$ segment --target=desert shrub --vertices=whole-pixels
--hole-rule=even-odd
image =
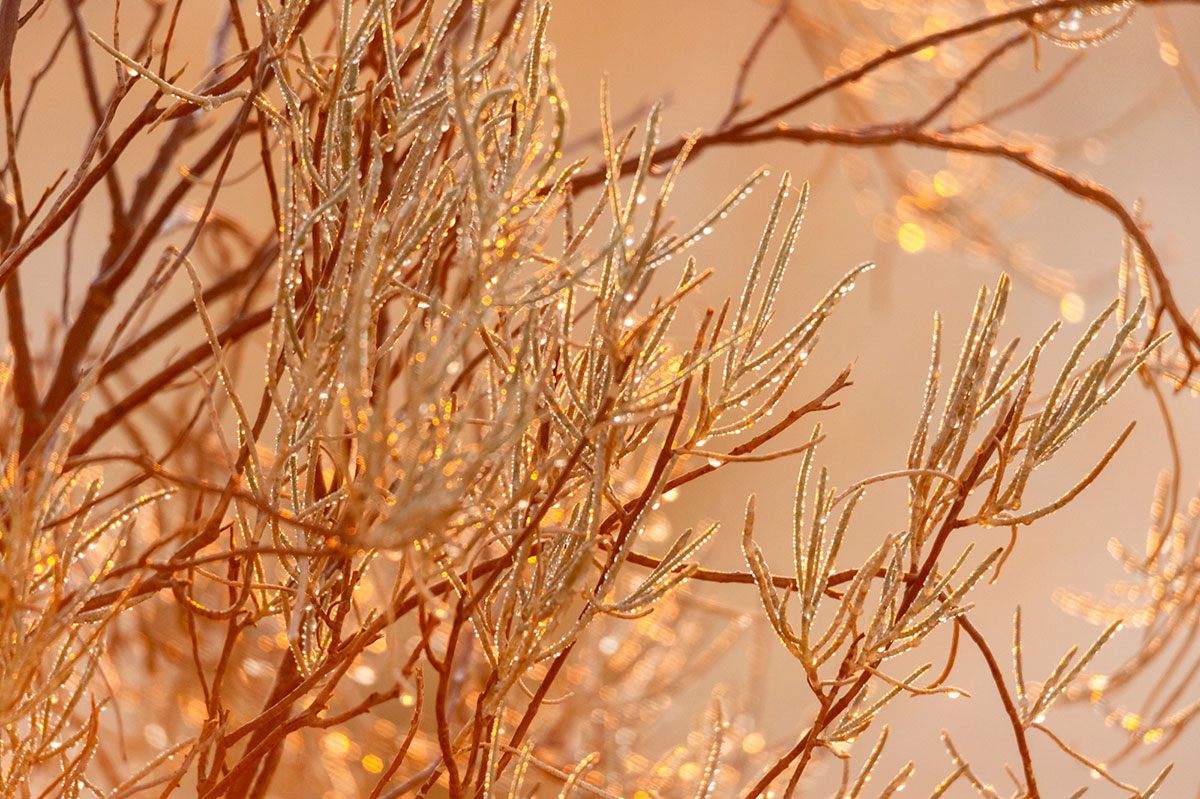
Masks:
[[[971,589],[998,576],[1009,548],[979,551],[970,528],[1030,526],[1078,497],[1117,453],[1130,429],[1056,501],[1022,504],[1041,468],[1132,378],[1188,385],[1200,348],[1139,218],[1109,192],[978,125],[935,126],[1000,55],[1022,44],[1097,44],[1123,26],[1129,10],[1069,0],[1004,10],[925,33],[768,110],[754,111],[742,94],[761,44],[797,10],[779,3],[746,58],[727,117],[714,129],[676,140],[662,135],[664,110],[656,104],[637,129],[620,130],[604,97],[595,163],[569,157],[567,97],[555,74],[550,4],[528,0],[234,3],[56,4],[0,2],[7,150],[0,234],[8,342],[2,419],[0,777],[7,796],[533,795],[792,795],[820,752],[842,760],[829,791],[859,797],[889,735],[877,716],[896,697],[947,693],[960,640],[985,658],[1002,711],[990,720],[1014,742],[1017,796],[1041,796],[1028,739],[1036,730],[1129,794],[1149,797],[1163,781],[1133,788],[1054,735],[1043,717],[1054,702],[1134,680],[1153,647],[1100,683],[1088,667],[1126,610],[1068,598],[1106,623],[1095,642],[1063,642],[1064,658],[1041,682],[1025,682],[1018,637],[1015,675],[971,619]],[[1030,345],[1001,334],[1011,283],[1003,274],[977,295],[966,330],[934,330],[928,381],[907,457],[888,472],[851,479],[820,467],[822,450],[839,446],[819,425],[853,384],[849,367],[822,388],[800,383],[825,322],[871,267],[864,262],[824,292],[797,283],[786,290],[812,306],[795,321],[778,307],[809,194],[803,180],[756,171],[705,218],[675,220],[668,200],[691,155],[773,139],[878,148],[909,144],[1006,160],[1108,210],[1127,235],[1118,297],[1060,358],[1047,352],[1057,324]],[[769,461],[797,481],[790,565],[766,558],[755,538],[755,497],[745,505],[740,572],[701,566],[716,524],[671,513],[693,528],[672,534],[659,503],[711,483],[739,463]],[[664,742],[665,723],[722,657],[753,651],[752,632],[769,629],[815,709],[781,741],[766,741],[741,695],[705,697],[685,708],[696,730]],[[816,98],[891,76],[884,68],[960,40],[984,49],[950,82],[915,73],[932,102],[911,120],[841,128],[778,123]],[[35,133],[24,125],[44,74],[67,69],[86,95],[84,156],[43,189],[22,180],[20,148]],[[1153,592],[1142,617],[1166,639],[1194,612],[1193,522],[1169,512],[1145,557],[1128,555]],[[725,301],[702,293],[709,272],[689,251],[757,186],[773,195],[757,251],[744,253],[744,291]],[[839,552],[869,486],[890,480],[907,486],[907,511],[862,562]],[[946,738],[950,759],[930,764],[924,790],[997,792]],[[174,53],[205,11],[216,18],[206,71],[185,70]],[[29,288],[62,283],[58,321],[44,333],[30,321]],[[758,591],[762,611],[750,616],[697,587]],[[1183,729],[1189,710],[1128,728],[1142,739]],[[880,778],[889,797],[913,776],[912,762]],[[244,189],[259,213],[231,214],[224,199]],[[913,228],[966,211],[927,206]],[[926,643],[949,630],[951,655],[929,654]],[[1049,271],[1017,276],[1060,291]]]

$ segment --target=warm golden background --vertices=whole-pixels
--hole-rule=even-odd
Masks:
[[[842,395],[842,408],[822,418],[828,438],[820,453],[837,485],[902,466],[923,391],[933,312],[943,313],[947,352],[956,353],[976,291],[1007,269],[1016,281],[1006,329],[1029,343],[1060,315],[1069,321],[1053,351],[1060,359],[1084,324],[1114,297],[1122,234],[1112,217],[1006,164],[899,147],[885,151],[777,144],[710,150],[697,157],[674,192],[673,214],[684,228],[704,215],[757,166],[770,165],[771,178],[693,251],[701,266],[715,271],[706,300],[714,305],[740,290],[779,173],[811,181],[810,208],[787,280],[779,324],[801,315],[850,267],[867,259],[878,264],[833,316],[799,383],[798,396],[814,394],[848,363],[854,362],[854,387]],[[1138,12],[1118,38],[1086,53],[1046,95],[996,122],[998,128],[1024,132],[1059,166],[1090,175],[1128,204],[1141,200],[1155,242],[1186,309],[1200,303],[1200,145],[1200,101],[1189,65],[1200,61],[1200,7],[1181,5]],[[550,21],[558,71],[571,104],[575,155],[596,149],[600,79],[606,74],[618,128],[640,123],[650,102],[665,100],[664,134],[714,127],[726,110],[739,62],[776,4],[751,0],[561,0]],[[1156,477],[1170,463],[1164,428],[1151,394],[1133,383],[1058,459],[1037,490],[1048,499],[1090,468],[1130,417],[1141,421],[1116,461],[1076,504],[1026,529],[998,584],[977,590],[975,620],[1004,655],[1018,601],[1026,614],[1026,669],[1032,681],[1046,675],[1070,644],[1088,645],[1099,629],[1062,611],[1051,597],[1060,586],[1101,594],[1122,572],[1105,550],[1110,537],[1140,547]],[[983,2],[885,0],[795,2],[796,22],[858,18],[859,29],[799,35],[785,24],[771,37],[749,79],[747,93],[761,108],[820,81],[825,71],[855,64],[870,51],[986,12]],[[998,777],[1000,762],[1016,763],[1010,735],[978,656],[964,647],[951,681],[976,697],[901,699],[885,715],[894,733],[881,774],[912,757],[921,786],[950,771],[937,733],[947,727],[964,753]],[[667,510],[674,527],[721,519],[725,528],[704,559],[714,568],[741,568],[737,533],[747,493],[759,495],[759,539],[776,562],[786,564],[795,462],[729,466],[730,477],[682,494]],[[22,143],[26,183],[40,187],[76,158],[85,144],[76,121],[83,112],[80,88],[68,83],[53,86],[54,102],[42,102],[30,119],[38,134]],[[977,114],[1004,106],[1061,71],[1079,53],[1042,43],[1038,65],[1028,44],[1009,53],[964,100]],[[765,734],[769,742],[794,740],[810,696],[780,648],[772,647],[763,692],[771,709]],[[1194,796],[1200,781],[1200,728],[1194,728],[1155,762],[1124,761],[1120,774],[1144,786],[1164,759],[1178,761],[1166,796]],[[918,200],[974,208],[997,243],[990,253],[951,228],[901,228]],[[868,530],[891,531],[905,517],[901,484],[874,487],[858,513],[847,561],[875,547]],[[47,248],[23,267],[35,329],[58,324],[60,266]],[[1070,741],[1087,741],[1089,754],[1115,753],[1125,738],[1092,707],[1065,704],[1052,711]],[[1184,392],[1169,401],[1183,446],[1185,498],[1200,475],[1200,407]],[[1045,797],[1062,796],[1086,780],[1086,770],[1064,759],[1045,738],[1033,735],[1039,773]],[[902,117],[932,102],[923,85],[871,85],[854,98]],[[841,94],[806,107],[794,122],[860,122]],[[256,184],[223,195],[222,213],[265,219]],[[750,669],[748,647],[729,654],[712,678],[736,683]],[[13,65],[18,82],[40,63],[35,37],[20,40]],[[1137,645],[1139,631],[1126,628],[1099,660],[1110,665]],[[753,610],[758,600],[752,587],[703,591]],[[82,272],[101,244],[89,239],[86,219],[74,243]],[[184,18],[204,33],[211,29],[212,10],[190,1]],[[88,2],[85,11],[101,32],[111,23],[111,3]],[[696,707],[679,709],[678,732],[686,733],[713,680],[698,689]],[[50,2],[31,36],[52,35],[60,3]],[[967,61],[953,47],[934,55],[955,76]],[[1007,542],[1007,531],[981,530],[979,544],[989,549]],[[177,60],[203,64],[205,53],[183,54]],[[1119,795],[1109,786],[1095,782],[1094,795]],[[861,36],[873,27],[883,35],[875,42]],[[139,5],[125,1],[131,22]],[[1060,282],[1037,286],[1048,273]],[[808,430],[791,433],[798,444]]]

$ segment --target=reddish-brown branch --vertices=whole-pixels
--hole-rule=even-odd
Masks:
[[[756,585],[756,579],[752,573],[745,571],[697,568],[690,573],[689,579],[704,582],[724,584]],[[824,592],[834,598],[842,598],[839,593],[832,591],[833,587],[851,581],[858,573],[859,569],[849,569],[830,574],[825,583]],[[662,560],[637,552],[630,552],[626,559],[633,564],[653,569],[661,566]],[[798,581],[794,578],[771,574],[771,582],[774,587],[787,591],[798,591]],[[910,582],[916,578],[916,573],[907,573],[901,578],[906,582]],[[886,574],[886,569],[878,568],[875,576],[882,579]]]
[[[89,286],[81,312],[65,336],[55,372],[42,404],[42,412],[49,417],[55,415],[78,384],[81,364],[87,354],[91,340],[113,303],[115,294],[135,270],[140,255],[158,233],[168,214],[177,207],[185,193],[195,184],[185,178],[160,207],[158,214],[143,226],[128,248],[118,253],[110,250],[110,258],[102,266],[102,272]],[[212,186],[189,238],[174,259],[175,265],[182,264],[196,244],[213,209],[222,183],[231,163],[238,144],[246,130],[253,104],[248,102],[239,109],[239,113],[193,169],[196,174],[203,174],[220,156],[220,163]],[[266,80],[266,70],[260,70],[251,91],[258,92]]]
[[[213,355],[212,344],[205,342],[196,346],[148,379],[119,402],[98,416],[89,427],[77,436],[69,451],[73,457],[87,452],[96,441],[136,408],[151,399],[177,378]],[[248,315],[240,317],[229,324],[218,333],[217,342],[223,346],[240,339],[270,321],[274,309],[265,308]]]
[[[847,366],[820,394],[787,414],[784,418],[762,433],[731,449],[727,455],[737,457],[753,453],[759,448],[781,434],[806,415],[835,408],[841,403],[829,401],[832,395],[854,384],[849,379],[851,367]],[[678,487],[722,468],[722,464],[716,465],[706,464],[667,479],[663,486],[664,492]],[[636,504],[639,499],[627,501],[620,510],[609,515],[601,524],[601,534],[610,531],[624,518],[636,513]]]
[[[388,767],[382,774],[367,799],[378,799],[386,785],[400,768],[418,732],[423,702],[423,676],[421,671],[417,670],[415,674],[416,689],[414,693],[415,702],[408,732]]]
[[[1131,213],[1109,190],[1036,159],[1029,151],[1008,145],[956,138],[919,128],[911,123],[901,123],[888,127],[871,126],[861,129],[808,125],[799,127],[782,124],[783,116],[841,87],[857,81],[890,62],[961,37],[1011,23],[1030,23],[1039,15],[1049,11],[1060,12],[1094,5],[1093,0],[1053,0],[983,17],[968,23],[918,38],[883,53],[753,117],[732,123],[695,139],[691,146],[692,158],[709,148],[784,139],[808,143],[818,142],[851,146],[877,146],[903,143],[1002,158],[1056,184],[1073,195],[1101,205],[1115,217],[1144,258],[1160,294],[1156,316],[1168,315],[1179,338],[1180,346],[1188,362],[1188,373],[1200,366],[1200,333],[1193,329],[1174,296],[1170,281],[1142,226]],[[578,174],[570,181],[574,192],[596,185],[607,178],[605,167]],[[674,159],[689,140],[682,137],[657,149],[650,160],[656,165]],[[631,174],[637,167],[638,157],[629,157],[618,167],[621,175]],[[1194,3],[1198,0],[1145,0],[1146,4]],[[966,84],[958,85],[948,97],[961,93]]]
[[[900,59],[952,40],[1011,23],[1029,23],[1040,14],[1093,6],[1096,0],[1046,0],[1031,5],[992,15],[987,15],[968,23],[911,40],[903,45],[890,48],[852,69],[847,70],[788,100],[750,118],[741,120],[698,138],[692,149],[693,157],[701,151],[717,144],[728,143],[725,137],[736,136],[775,125],[787,114],[816,100],[842,87],[856,82],[894,60]],[[594,186],[606,179],[606,167],[599,167],[578,174],[571,181],[572,188],[576,191]],[[660,164],[673,159],[682,150],[687,138],[682,137],[658,148],[652,156],[652,164]],[[638,157],[632,156],[620,164],[619,175],[628,175],[637,168]],[[1200,0],[1143,0],[1145,4],[1196,3]]]
[[[161,342],[173,331],[195,317],[195,302],[190,299],[105,360],[99,369],[98,378],[102,380],[123,368],[147,350]],[[201,296],[203,303],[208,304],[245,287],[259,273],[270,267],[278,254],[279,246],[277,236],[268,240],[254,254],[245,266],[227,273],[210,286],[204,289]]]
[[[988,462],[1009,426],[1015,423],[1015,405],[1010,404],[1005,411],[998,414],[996,422],[976,450],[971,460],[964,466],[958,493],[948,509],[931,544],[923,553],[923,561],[914,578],[909,582],[896,611],[896,618],[902,618],[919,595],[934,570],[938,558],[951,532],[958,527],[957,522],[972,487],[976,485]],[[822,707],[813,723],[793,748],[783,755],[753,786],[743,799],[756,799],[782,774],[795,762],[796,766],[788,785],[788,793],[794,790],[822,731],[843,712],[870,681],[872,670],[864,670],[843,695],[834,702],[837,692],[836,686],[828,695],[821,697]],[[840,676],[856,653],[852,646],[846,654]],[[876,669],[881,661],[877,660],[870,665]],[[1037,799],[1035,790],[1030,799]]]
[[[50,214],[29,237],[23,240],[0,261],[0,287],[6,283],[10,275],[31,254],[73,217],[94,186],[111,170],[138,134],[159,117],[160,111],[155,105],[157,97],[145,106],[142,112],[130,122],[99,161],[90,169],[82,166],[62,196],[54,203]],[[110,108],[103,125],[108,125],[115,108]]]
[[[897,610],[897,618],[902,617],[917,598],[935,568],[939,557],[950,535],[959,525],[959,519],[971,490],[977,485],[991,457],[1012,426],[1018,423],[1016,404],[1006,400],[1006,404],[997,415],[996,421],[964,469],[960,482],[961,487],[947,510],[940,526],[924,556],[924,560],[914,580],[906,590]]]
[[[956,82],[952,90],[944,95],[940,100],[920,117],[911,123],[912,127],[921,128],[930,124],[948,108],[994,63],[1005,54],[1028,39],[1031,35],[1027,29],[1012,36],[991,50],[960,78]]]
[[[1036,799],[1040,796],[1033,769],[1032,759],[1028,746],[1025,729],[1007,688],[1004,675],[983,635],[964,614],[956,617],[956,622],[973,642],[987,663],[988,669],[1004,708],[1014,735],[1022,763],[1026,784],[1026,796],[1030,799]]]
[[[1078,52],[1045,81],[1034,89],[999,107],[969,122],[956,126],[947,126],[941,129],[941,133],[957,133],[967,130],[981,128],[1033,104],[1062,84],[1068,74],[1076,67],[1082,63],[1085,56],[1085,52]]]
[[[455,611],[452,625],[448,636],[445,654],[440,663],[433,662],[438,671],[438,677],[434,707],[436,726],[436,734],[448,780],[448,794],[451,799],[460,799],[463,787],[450,730],[448,701],[455,664],[455,658],[457,647],[467,616],[465,599],[460,599]]]
[[[900,144],[967,153],[1006,160],[1053,183],[1072,195],[1101,206],[1117,219],[1126,235],[1135,243],[1149,270],[1159,293],[1159,313],[1170,317],[1191,369],[1200,366],[1200,337],[1175,299],[1169,278],[1142,225],[1111,191],[1086,179],[1040,161],[1029,150],[1002,143],[984,142],[901,126],[885,129],[860,130],[810,126],[806,127],[790,127],[747,134],[732,135],[723,139],[722,144],[749,143],[782,140],[804,143],[822,143],[856,147],[872,147]]]
[[[777,6],[754,40],[740,63],[727,112],[718,125],[718,129],[728,126],[748,103],[744,96],[745,88],[750,72],[758,59],[765,44],[778,27],[789,7],[791,0],[778,0]]]
[[[0,5],[0,82],[7,80],[13,47],[18,30],[20,0],[1,0]]]

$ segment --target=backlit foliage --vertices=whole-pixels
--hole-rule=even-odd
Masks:
[[[936,133],[929,125],[967,89],[967,80],[908,122],[849,129],[781,125],[785,114],[825,93],[850,88],[859,102],[900,58],[937,64],[944,44],[1010,24],[1012,41],[1087,46],[1116,35],[1134,8],[1074,2],[984,11],[979,23],[941,19],[892,51],[873,40],[814,90],[763,113],[750,113],[740,96],[756,43],[726,118],[715,130],[670,140],[657,104],[635,130],[615,127],[606,91],[599,111],[600,145],[591,162],[567,157],[568,99],[555,74],[551,4],[534,0],[290,0],[219,4],[208,73],[187,89],[170,51],[197,3],[149,3],[119,20],[113,4],[0,1],[7,151],[0,231],[9,352],[2,369],[0,523],[0,793],[6,796],[531,796],[793,796],[819,753],[842,761],[837,797],[890,796],[916,778],[914,762],[867,784],[892,742],[878,716],[895,697],[961,693],[948,683],[962,637],[984,656],[1005,713],[990,720],[1017,744],[1016,796],[1040,796],[1026,735],[1036,728],[1129,794],[1149,798],[1163,782],[1131,787],[1056,737],[1044,718],[1054,702],[1132,682],[1157,643],[1108,676],[1088,666],[1128,612],[1070,594],[1063,601],[1107,625],[1081,654],[1072,646],[1041,683],[1026,683],[1018,617],[1012,677],[970,618],[975,586],[998,577],[1009,549],[977,550],[968,528],[1029,526],[1080,496],[1126,440],[1129,429],[1059,498],[1028,507],[1024,496],[1074,434],[1135,375],[1187,385],[1200,352],[1138,218],[1105,192],[974,126]],[[773,139],[880,147],[901,142],[1008,160],[1112,211],[1129,236],[1118,301],[1099,314],[1064,358],[1047,354],[1058,324],[1030,346],[1002,335],[1010,278],[979,291],[966,331],[946,332],[935,317],[928,380],[906,460],[881,475],[838,477],[821,465],[821,452],[840,445],[817,425],[851,385],[849,368],[818,389],[802,379],[826,322],[872,266],[863,262],[826,290],[787,276],[809,197],[806,182],[758,170],[702,219],[674,219],[668,201],[696,151]],[[702,566],[716,523],[672,532],[661,504],[741,463],[772,460],[788,476],[798,471],[790,565],[769,562],[755,539],[755,497],[748,497],[742,535],[745,572]],[[34,35],[48,41],[46,70],[74,46],[93,121],[83,158],[43,192],[22,184],[18,146],[39,73],[9,58],[34,59]],[[1132,618],[1164,641],[1195,615],[1195,507],[1177,516],[1164,484],[1146,557],[1117,552],[1146,583],[1129,591],[1144,604]],[[729,653],[755,664],[774,646],[788,653],[796,687],[816,705],[780,743],[758,729],[766,699],[749,691],[710,691],[709,671]],[[744,291],[725,301],[701,294],[710,272],[688,252],[756,188],[773,193],[758,249],[744,255]],[[940,203],[962,191],[966,174],[946,169],[915,189],[907,216],[873,221],[905,250],[920,251],[946,225],[986,241],[972,208]],[[907,511],[861,563],[841,553],[874,483],[907,484]],[[51,244],[67,247],[60,327],[33,336],[23,300]],[[946,758],[923,767],[921,791],[999,793],[945,734]],[[750,615],[691,589],[698,582],[756,587],[763,609]],[[1195,713],[1194,703],[1166,718],[1120,724],[1145,744],[1176,733]],[[244,179],[261,195],[261,219],[227,215],[221,199]],[[87,248],[75,231],[94,204],[110,226],[103,244]],[[924,644],[942,628],[954,631],[949,660],[936,670]],[[1025,264],[1013,273],[1047,291],[1070,294],[1051,272]],[[780,3],[766,27],[802,22],[799,4]],[[783,291],[812,307],[795,319],[780,308]],[[805,444],[784,446],[786,431],[812,429]],[[95,275],[72,263],[100,253]],[[664,739],[682,716],[693,731]],[[1004,51],[985,51],[975,76]],[[888,10],[902,27],[914,9]],[[680,709],[698,685],[706,698]]]

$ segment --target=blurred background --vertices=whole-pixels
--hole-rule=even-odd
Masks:
[[[739,293],[780,175],[812,185],[808,210],[775,324],[782,327],[802,317],[849,268],[868,259],[878,265],[837,308],[793,393],[803,403],[852,362],[854,386],[840,395],[841,407],[820,417],[827,437],[817,456],[838,486],[903,466],[924,389],[934,312],[943,314],[945,358],[956,355],[980,286],[994,287],[1002,270],[1015,280],[1005,330],[1030,345],[1057,318],[1066,321],[1047,362],[1059,363],[1086,326],[1116,295],[1122,231],[1110,215],[1003,161],[900,146],[848,148],[792,143],[712,148],[696,156],[673,193],[672,213],[683,230],[703,217],[756,168],[768,165],[772,175],[691,251],[701,268],[714,270],[703,301],[714,306]],[[1141,203],[1151,236],[1186,312],[1200,303],[1200,145],[1200,96],[1193,67],[1200,61],[1200,8],[1184,3],[1137,9],[1113,39],[1083,50],[1027,42],[1007,52],[942,118],[948,126],[988,118],[997,135],[1108,188],[1128,207]],[[1054,598],[1061,587],[1101,596],[1125,574],[1105,548],[1112,537],[1141,548],[1158,474],[1172,462],[1164,424],[1153,394],[1134,381],[1036,480],[1029,500],[1055,498],[1089,470],[1131,418],[1139,425],[1114,463],[1067,509],[1020,531],[1020,540],[996,584],[977,589],[972,618],[1006,657],[1015,607],[1023,607],[1027,679],[1044,679],[1070,645],[1088,646],[1101,628],[1064,611]],[[663,137],[717,127],[729,108],[740,63],[779,5],[773,0],[564,0],[555,5],[549,30],[573,119],[568,159],[587,154],[598,164],[600,85],[606,75],[617,131],[642,123],[653,101],[664,101]],[[768,108],[890,46],[1004,9],[1003,1],[797,0],[788,6],[745,81],[750,114]],[[953,770],[938,734],[950,729],[961,752],[1009,794],[1001,764],[1019,762],[998,701],[978,654],[963,647],[949,682],[974,696],[902,698],[884,715],[896,736],[884,755],[883,774],[915,759],[918,791]],[[788,564],[796,460],[727,466],[725,479],[686,487],[661,512],[675,530],[721,520],[722,530],[703,558],[709,568],[743,569],[739,536],[746,495],[758,494],[758,539],[773,564]],[[955,80],[1016,27],[949,42],[787,115],[790,124],[858,125],[917,117],[953,87]],[[680,706],[664,734],[685,736],[714,692],[748,690],[765,697],[765,726],[744,747],[791,746],[812,709],[809,691],[783,649],[756,627],[731,647]],[[79,157],[83,90],[67,80],[31,111],[22,157],[28,185],[43,186]],[[1146,730],[1123,722],[1166,669],[1160,666],[1111,703],[1056,706],[1050,719],[1065,741],[1106,759]],[[1198,796],[1200,724],[1165,751],[1143,745],[1116,769],[1121,778],[1144,786],[1166,760],[1178,761],[1167,796]],[[859,509],[843,560],[852,565],[906,519],[903,481],[873,486]],[[60,261],[45,247],[23,268],[34,330],[55,331],[63,299]],[[1182,447],[1184,501],[1200,477],[1200,410],[1186,389],[1167,400]],[[1088,780],[1088,769],[1066,757],[1044,736],[1030,734],[1044,796],[1063,796]],[[49,3],[14,54],[14,85],[24,85],[61,29],[60,3]],[[218,213],[261,223],[270,218],[258,185],[251,180],[224,195]],[[751,586],[696,586],[696,595],[757,613],[758,596]],[[1121,631],[1096,663],[1111,668],[1143,644],[1137,627]],[[205,42],[219,4],[185,3],[181,26],[195,25]],[[840,779],[840,768],[827,753],[807,795],[823,796]],[[112,4],[88,2],[81,8],[98,31],[111,28]],[[1008,530],[964,530],[988,550],[1008,543]],[[83,260],[97,249],[84,218],[72,245]],[[192,62],[188,77],[202,75],[206,52],[186,53],[182,39],[177,63]],[[801,423],[780,446],[803,443],[811,429]],[[1180,707],[1200,697],[1200,681],[1179,698]],[[135,30],[139,4],[126,2],[129,30]],[[1123,795],[1099,781],[1093,795]],[[928,656],[947,652],[948,633]],[[963,784],[950,795],[971,795]]]

